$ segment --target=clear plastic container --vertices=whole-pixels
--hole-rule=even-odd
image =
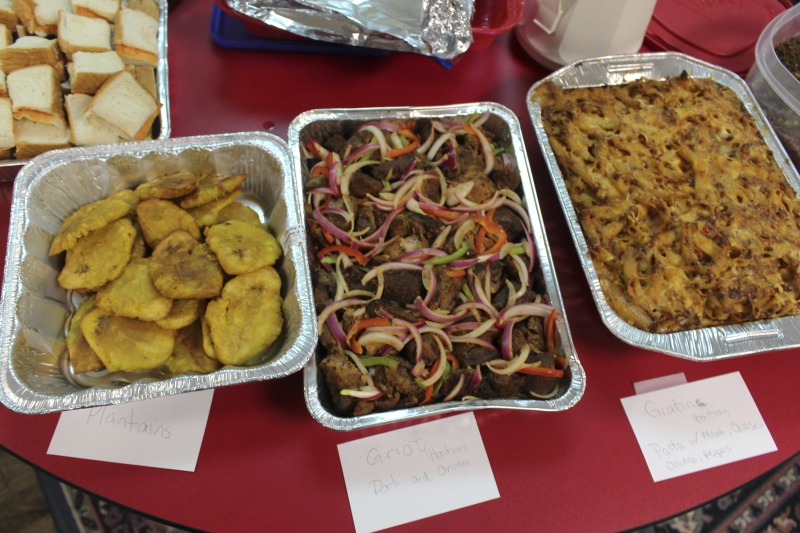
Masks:
[[[789,38],[800,35],[800,5],[796,5],[777,16],[762,31],[755,48],[755,61],[747,75],[746,80],[795,166],[800,168],[800,82],[781,62],[775,50],[776,45]]]

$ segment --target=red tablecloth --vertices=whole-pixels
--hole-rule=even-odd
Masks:
[[[575,345],[588,377],[585,397],[572,409],[562,412],[478,411],[476,417],[500,493],[498,499],[400,527],[398,531],[478,531],[491,525],[498,530],[611,531],[637,526],[700,504],[745,482],[797,452],[800,447],[800,403],[797,398],[800,350],[788,350],[704,363],[694,362],[631,347],[610,334],[599,318],[552,185],[541,158],[525,102],[528,87],[547,73],[526,55],[511,34],[500,37],[489,48],[468,51],[449,71],[429,58],[408,54],[368,57],[243,51],[216,47],[208,33],[212,0],[193,0],[175,4],[169,15],[169,69],[173,137],[266,129],[284,138],[291,118],[311,108],[419,105],[496,101],[515,111],[521,120],[548,235]],[[22,415],[0,407],[0,445],[59,478],[106,498],[168,522],[211,531],[272,530],[276,531],[349,530],[353,527],[336,444],[394,428],[398,425],[347,433],[328,430],[313,420],[305,407],[301,375],[297,374],[284,379],[217,389],[196,470],[190,473],[51,456],[46,451],[59,415]],[[682,371],[691,381],[735,371],[741,372],[778,447],[777,452],[654,484],[619,400],[633,394],[632,382]],[[0,186],[0,239],[7,235],[11,186]]]

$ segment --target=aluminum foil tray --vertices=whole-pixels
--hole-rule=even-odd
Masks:
[[[156,68],[156,85],[157,95],[160,106],[159,114],[155,119],[151,133],[151,138],[158,140],[169,138],[171,130],[170,115],[168,74],[167,31],[168,0],[156,0],[159,7],[158,32],[157,48],[158,52],[158,60]],[[13,181],[18,171],[29,159],[0,160],[0,181]],[[123,0],[123,7],[128,1]]]
[[[309,169],[303,166],[300,147],[309,137],[309,132],[320,126],[328,127],[387,118],[411,119],[461,117],[488,112],[491,116],[483,126],[502,143],[512,148],[521,176],[522,194],[531,222],[538,261],[534,274],[543,280],[551,305],[558,309],[562,318],[557,325],[562,344],[561,349],[569,363],[568,374],[570,378],[569,386],[558,396],[551,399],[481,399],[446,402],[355,417],[342,417],[334,412],[330,399],[330,393],[317,364],[324,355],[319,347],[304,369],[304,389],[307,406],[313,417],[325,427],[340,431],[354,430],[448,413],[493,408],[538,411],[561,411],[573,407],[585,392],[586,376],[573,344],[556,277],[549,245],[546,236],[518,118],[511,110],[497,103],[473,103],[469,104],[434,107],[410,107],[312,110],[299,115],[290,125],[288,135],[289,144],[294,156],[296,187],[301,190],[309,177]]]
[[[728,70],[679,53],[654,53],[610,56],[578,61],[564,67],[533,85],[527,95],[528,110],[567,221],[595,302],[604,324],[620,339],[634,346],[696,361],[707,361],[800,346],[800,317],[788,317],[663,334],[651,333],[632,326],[615,313],[604,295],[574,208],[543,124],[540,105],[533,98],[538,86],[549,81],[565,88],[573,88],[624,84],[641,78],[662,79],[679,76],[685,70],[690,76],[710,78],[734,91],[754,120],[788,182],[796,191],[800,191],[800,177],[750,90],[742,78]]]
[[[14,183],[10,228],[2,291],[0,369],[0,401],[14,411],[31,414],[127,402],[192,391],[286,376],[301,369],[312,355],[317,337],[299,192],[296,188],[287,143],[269,133],[245,133],[172,139],[59,150],[40,155],[24,167]],[[160,376],[156,373],[98,373],[72,374],[65,350],[65,323],[71,311],[70,294],[61,289],[56,280],[64,255],[48,256],[50,241],[66,216],[82,205],[163,174],[181,171],[248,174],[239,201],[255,209],[281,244],[284,254],[276,266],[282,280],[284,331],[274,344],[250,366],[227,366],[207,375]]]

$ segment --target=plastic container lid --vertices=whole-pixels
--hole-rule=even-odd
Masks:
[[[792,5],[791,0],[658,0],[645,39],[645,45],[654,50],[677,51],[723,67],[744,76],[754,63],[754,47],[764,27],[776,16]]]

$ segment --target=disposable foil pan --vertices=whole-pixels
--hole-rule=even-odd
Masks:
[[[534,99],[535,90],[543,83],[552,82],[563,88],[574,88],[624,84],[641,78],[664,79],[678,76],[684,72],[693,77],[710,78],[734,91],[752,117],[789,183],[796,191],[800,191],[800,177],[749,88],[741,77],[725,69],[679,53],[654,53],[610,56],[578,61],[564,67],[533,85],[528,93],[527,105],[542,150],[564,212],[597,308],[605,325],[620,339],[634,346],[696,361],[708,361],[800,346],[800,319],[794,316],[663,334],[644,331],[625,322],[611,307],[604,294],[576,213],[543,124],[540,105]]]
[[[560,311],[561,319],[556,322],[562,343],[561,350],[568,361],[569,386],[553,399],[481,399],[445,402],[354,417],[343,417],[336,414],[330,400],[330,392],[317,365],[324,354],[320,346],[304,368],[304,389],[307,406],[313,417],[324,426],[336,430],[353,430],[448,413],[493,408],[538,411],[560,411],[573,407],[583,395],[587,379],[573,344],[556,277],[549,245],[546,236],[518,118],[511,110],[497,103],[479,103],[434,107],[409,107],[311,110],[300,115],[290,124],[288,135],[290,149],[294,151],[295,173],[299,190],[309,178],[309,169],[304,167],[299,147],[319,128],[339,127],[380,119],[464,118],[476,114],[489,113],[490,117],[484,125],[502,145],[511,147],[521,175],[522,197],[530,218],[538,261],[533,274],[544,283],[551,305]]]
[[[168,78],[167,37],[167,26],[168,0],[156,0],[159,7],[159,14],[157,30],[157,45],[158,59],[156,67],[156,87],[158,102],[160,106],[159,113],[154,122],[151,132],[151,138],[158,140],[169,138],[171,132]],[[0,161],[0,181],[12,181],[21,167],[29,161],[29,159],[12,159]],[[128,2],[123,1],[123,7]]]
[[[0,313],[0,401],[15,411],[32,414],[135,401],[190,391],[283,377],[301,369],[313,353],[317,335],[306,252],[306,243],[299,192],[296,187],[286,142],[268,133],[245,133],[183,138],[57,150],[37,156],[20,171],[14,186]],[[275,266],[282,279],[284,330],[274,344],[247,366],[227,366],[207,375],[160,376],[156,373],[72,374],[65,351],[65,324],[71,309],[70,294],[61,289],[56,280],[64,255],[48,257],[48,247],[62,221],[80,206],[164,174],[186,169],[195,173],[248,174],[239,201],[255,209],[282,246],[283,256]]]

